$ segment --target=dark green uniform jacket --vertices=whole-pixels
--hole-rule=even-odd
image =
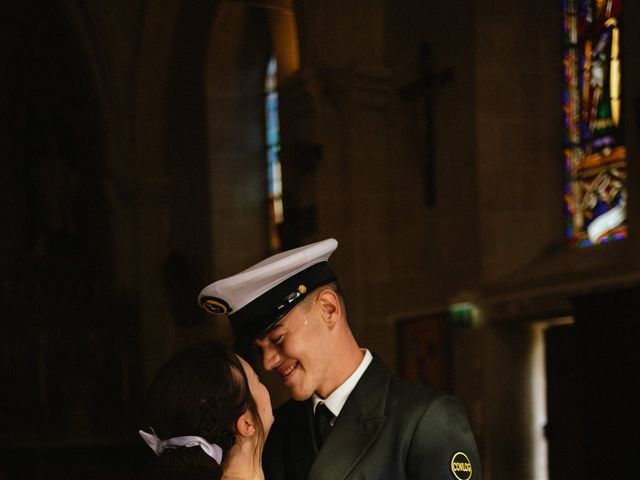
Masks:
[[[301,402],[290,400],[275,410],[275,421],[265,447],[263,461],[266,480],[340,480],[344,479],[391,480],[412,479],[443,480],[479,480],[481,476],[480,462],[476,444],[462,405],[455,397],[432,388],[410,384],[394,376],[375,354],[373,360],[350,395],[321,450],[317,450],[314,439],[311,400]]]

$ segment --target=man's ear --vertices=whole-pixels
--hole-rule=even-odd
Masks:
[[[323,319],[332,329],[341,314],[341,306],[339,298],[336,292],[331,289],[327,288],[319,293],[316,299],[316,304],[319,308]]]
[[[256,430],[255,426],[254,421],[251,414],[247,411],[237,419],[236,424],[236,428],[238,435],[245,437],[249,437],[255,434]]]

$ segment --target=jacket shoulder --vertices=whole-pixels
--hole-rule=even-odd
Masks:
[[[382,385],[387,385],[387,389],[386,394],[388,403],[387,408],[398,403],[407,405],[424,406],[438,399],[450,396],[452,396],[444,391],[425,384],[412,383],[399,377],[388,368],[377,355],[374,355],[374,359],[369,370],[365,374],[362,379],[367,383],[378,388]]]

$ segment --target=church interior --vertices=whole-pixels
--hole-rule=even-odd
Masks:
[[[346,297],[350,323],[360,344],[379,354],[395,372],[411,381],[430,383],[456,394],[464,403],[481,454],[483,479],[559,480],[612,477],[617,470],[630,472],[639,413],[633,393],[640,341],[640,61],[634,54],[640,39],[640,3],[622,0],[558,0],[545,2],[390,0],[116,0],[5,0],[0,7],[1,108],[3,114],[0,237],[0,384],[0,479],[139,479],[152,455],[138,437],[143,390],[160,365],[176,350],[204,339],[233,340],[227,321],[206,314],[195,302],[201,287],[237,272],[273,253],[331,237],[340,243],[330,261]],[[277,379],[265,375],[275,406],[287,397]]]

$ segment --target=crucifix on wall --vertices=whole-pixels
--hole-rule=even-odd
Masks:
[[[420,77],[402,88],[400,92],[401,98],[405,100],[423,99],[423,111],[425,126],[424,138],[425,142],[424,165],[424,188],[425,202],[428,207],[436,206],[436,189],[435,178],[436,174],[435,151],[435,136],[434,105],[436,96],[440,89],[452,80],[454,71],[452,66],[438,71],[434,67],[434,60],[431,45],[427,42],[422,42],[419,48],[419,65]]]

